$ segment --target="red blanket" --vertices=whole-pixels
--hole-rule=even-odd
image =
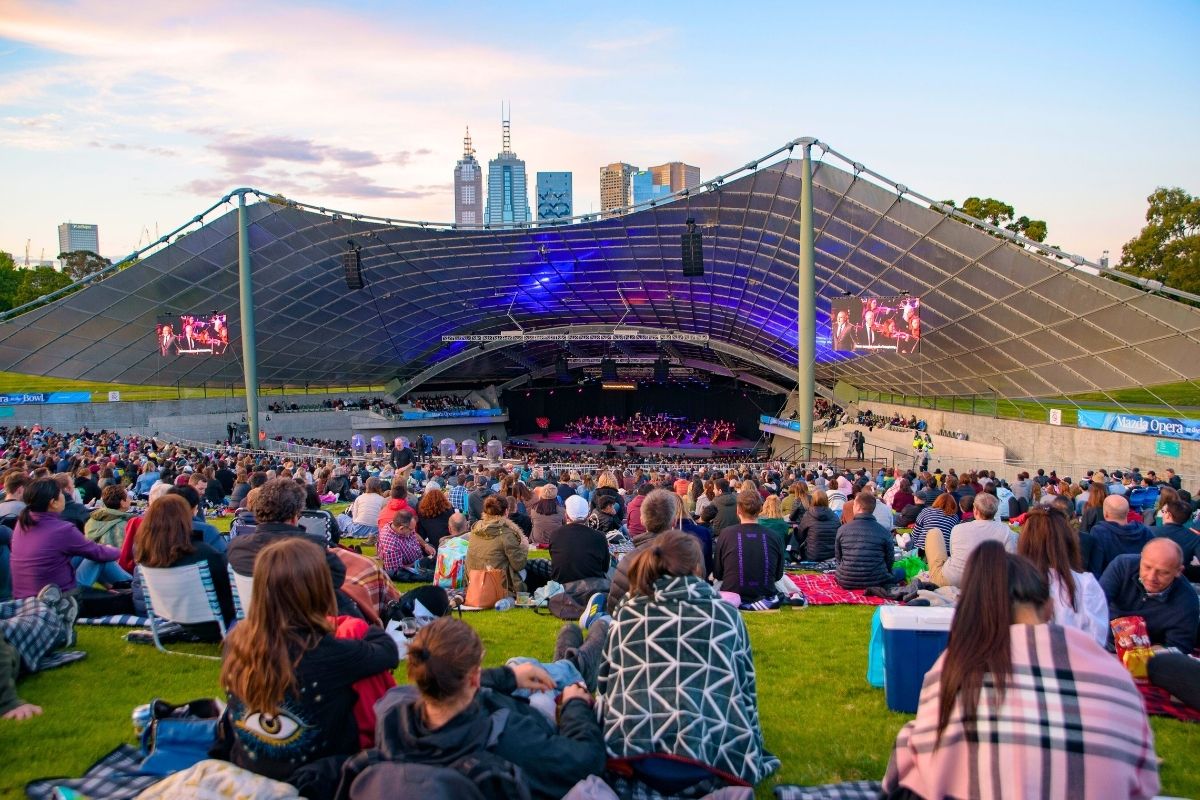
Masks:
[[[895,601],[885,600],[881,598],[864,596],[864,590],[849,590],[841,587],[833,574],[788,574],[787,576],[805,597],[810,605],[825,605],[848,604],[874,605],[895,604]]]
[[[1135,680],[1135,684],[1141,693],[1147,714],[1172,717],[1185,722],[1200,722],[1200,712],[1174,700],[1166,690],[1142,680]]]
[[[353,711],[359,734],[359,746],[365,749],[374,746],[376,716],[374,708],[375,704],[388,690],[396,685],[392,672],[384,672],[361,679],[353,684],[353,688],[359,696]],[[335,637],[346,639],[363,639],[367,633],[368,625],[364,620],[347,616],[337,616],[336,621]]]

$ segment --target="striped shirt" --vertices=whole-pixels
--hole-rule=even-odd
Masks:
[[[922,510],[918,515],[913,525],[910,546],[919,549],[924,549],[927,532],[934,530],[940,531],[945,541],[946,551],[950,553],[950,531],[961,521],[957,515],[947,515],[938,508],[929,507]]]

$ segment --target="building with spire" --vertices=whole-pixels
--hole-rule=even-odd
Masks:
[[[476,157],[468,127],[465,134],[463,156],[457,163],[454,172],[455,222],[460,225],[479,225],[483,223],[484,207],[482,169]]]
[[[526,165],[512,150],[510,113],[502,110],[503,143],[501,152],[489,162],[487,203],[485,223],[495,226],[507,226],[527,223],[531,220],[527,190]]]

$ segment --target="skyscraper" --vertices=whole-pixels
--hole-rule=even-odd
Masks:
[[[633,201],[635,205],[644,203],[650,200],[666,196],[672,194],[669,186],[654,184],[653,173],[648,170],[642,170],[635,173],[632,177],[632,189]]]
[[[698,167],[679,162],[669,162],[661,165],[650,167],[649,171],[653,174],[653,181],[654,185],[669,186],[672,193],[692,188],[700,184],[700,173]]]
[[[486,221],[489,225],[503,226],[528,223],[530,219],[525,164],[511,149],[510,115],[506,113],[502,115],[503,137],[503,147],[497,157],[489,161]]]
[[[638,168],[623,162],[615,162],[601,168],[600,182],[601,212],[607,213],[619,208],[630,205],[632,201],[631,178]]]
[[[474,154],[474,150],[468,127],[464,139],[464,148],[463,157],[457,162],[454,173],[455,213],[455,223],[462,225],[479,225],[483,223],[483,200],[482,169]]]
[[[571,218],[573,211],[573,176],[571,172],[538,172],[536,185],[537,217],[539,221]]]
[[[88,251],[99,254],[98,237],[98,226],[93,224],[84,224],[65,222],[58,226],[59,252]]]

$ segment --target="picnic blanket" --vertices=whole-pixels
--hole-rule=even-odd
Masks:
[[[1146,713],[1150,715],[1167,716],[1186,722],[1200,722],[1200,712],[1174,700],[1167,691],[1146,681],[1135,680],[1135,684],[1141,693],[1144,702]]]
[[[56,787],[71,788],[86,797],[110,800],[131,800],[148,787],[161,780],[162,776],[137,774],[143,759],[139,749],[127,744],[122,744],[101,759],[88,770],[82,778],[51,778],[35,780],[25,786],[26,795],[32,800],[54,800]]]
[[[811,605],[828,605],[845,604],[876,605],[895,604],[895,601],[874,597],[866,597],[863,590],[848,590],[841,587],[833,574],[813,574],[799,575],[789,574],[785,576],[793,582]]]
[[[838,563],[836,559],[831,559],[824,561],[801,561],[789,566],[788,570],[806,571],[827,572],[835,570]]]
[[[883,797],[882,784],[878,781],[855,781],[849,782],[816,786],[780,785],[774,788],[774,793],[777,800],[878,800]]]
[[[98,617],[81,617],[76,620],[76,625],[134,627],[149,627],[149,618],[135,615],[109,615]]]

